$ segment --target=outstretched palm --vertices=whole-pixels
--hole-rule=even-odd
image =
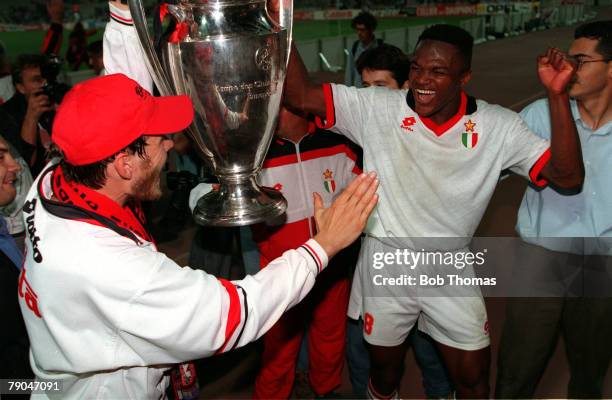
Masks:
[[[540,80],[547,90],[555,94],[560,94],[565,93],[571,80],[574,75],[577,67],[571,62],[567,58],[560,50],[553,48],[549,48],[546,53],[538,58],[538,73]]]

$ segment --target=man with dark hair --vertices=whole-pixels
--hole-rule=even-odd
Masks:
[[[392,89],[409,88],[408,74],[410,65],[410,59],[397,47],[385,43],[376,48],[368,50],[361,55],[357,63],[357,68],[361,74],[364,87],[373,87],[380,86]],[[363,319],[362,315],[361,282],[358,276],[353,280],[351,301],[348,309],[347,338],[347,357],[350,378],[353,388],[353,394],[361,398],[366,396],[370,365],[368,354],[363,338]],[[452,397],[453,391],[449,376],[432,339],[414,327],[409,335],[408,342],[412,347],[416,361],[421,370],[425,395],[431,399]]]
[[[12,77],[16,92],[10,100],[0,106],[8,118],[2,124],[7,127],[6,139],[14,146],[30,166],[31,172],[35,176],[42,170],[46,161],[46,153],[50,143],[51,126],[47,123],[42,124],[42,116],[53,110],[53,104],[47,95],[42,93],[42,89],[46,82],[42,74],[42,68],[45,64],[45,56],[37,54],[26,54],[19,56],[13,66]]]
[[[33,185],[24,207],[28,229],[25,264],[19,279],[19,301],[31,342],[32,366],[37,378],[62,380],[61,398],[68,399],[162,398],[170,380],[165,373],[175,364],[228,351],[257,339],[273,325],[285,311],[300,302],[314,285],[316,276],[324,270],[330,258],[357,238],[377,200],[375,174],[359,175],[328,208],[324,208],[321,196],[314,192],[314,213],[318,233],[295,250],[287,250],[258,273],[239,281],[230,282],[187,267],[183,268],[158,251],[143,223],[139,207],[140,200],[156,200],[161,196],[160,174],[173,143],[167,134],[184,130],[193,120],[193,105],[187,96],[153,97],[136,82],[121,74],[114,74],[88,80],[74,87],[60,105],[54,124],[54,142],[62,155],[59,163],[52,162]],[[193,365],[183,364],[173,378],[173,389],[189,389],[193,383]]]
[[[559,336],[563,336],[570,370],[567,398],[601,398],[604,379],[612,356],[612,287],[610,274],[612,270],[612,190],[609,185],[612,180],[612,63],[612,20],[587,23],[577,28],[567,56],[577,65],[577,72],[569,88],[573,118],[577,127],[584,159],[586,172],[582,191],[572,196],[551,187],[543,189],[528,187],[518,213],[517,230],[521,238],[514,275],[521,290],[514,296],[532,296],[508,299],[507,313],[500,348],[496,398],[532,398],[540,379],[557,344]],[[520,114],[535,133],[546,139],[551,136],[550,113],[546,98],[528,105]]]
[[[380,46],[364,51],[357,60],[356,65],[357,70],[362,79],[363,87],[377,86],[381,86],[399,89],[403,88],[408,79],[410,60],[398,47],[387,44],[381,44]]]
[[[381,177],[380,202],[368,223],[357,270],[362,282],[363,296],[364,338],[370,344],[371,368],[369,395],[374,398],[397,397],[406,348],[404,341],[418,319],[419,328],[435,340],[446,364],[458,397],[488,398],[490,357],[487,314],[479,286],[455,286],[446,281],[432,286],[413,284],[392,284],[410,272],[413,278],[436,278],[435,272],[448,274],[448,265],[435,261],[443,251],[457,258],[469,252],[468,245],[497,184],[500,172],[509,168],[541,186],[549,183],[558,187],[575,188],[582,184],[583,168],[576,130],[570,111],[567,88],[575,69],[558,50],[550,49],[538,61],[539,76],[548,93],[552,115],[553,133],[551,142],[534,135],[515,112],[467,96],[462,89],[471,78],[471,36],[461,28],[436,24],[424,31],[418,41],[410,69],[410,91],[401,91],[378,88],[359,89],[332,84],[322,86],[311,84],[298,52],[293,49],[286,82],[285,101],[289,107],[312,113],[326,120],[324,127],[345,135],[364,148],[364,169],[376,168]],[[452,272],[462,277],[473,277],[474,269],[471,263],[453,265]],[[393,255],[402,252],[413,255],[414,264],[409,268]]]
[[[429,28],[422,32],[418,40],[420,42],[427,40],[447,43],[453,45],[458,50],[457,55],[461,60],[465,72],[471,70],[471,64],[474,40],[470,33],[463,29],[452,25],[448,25],[440,24],[433,27]]]
[[[375,37],[374,32],[377,26],[377,20],[373,15],[367,12],[362,12],[354,18],[351,23],[352,28],[357,32],[358,40],[353,43],[350,53],[347,57],[347,63],[345,71],[345,84],[348,86],[362,87],[361,77],[355,66],[355,62],[364,51],[373,48],[382,44],[382,40]]]
[[[18,57],[12,71],[12,79],[16,92],[10,100],[0,106],[0,128],[8,141],[13,145],[28,164],[32,175],[36,176],[44,167],[50,143],[54,103],[59,101],[55,99],[50,99],[42,90],[46,83],[46,79],[43,75],[43,66],[50,65],[48,61],[54,54],[58,54],[62,41],[64,4],[63,0],[47,0],[46,4],[50,25],[42,44],[41,54],[25,54]],[[62,95],[67,89],[68,85],[57,85],[54,95],[59,97],[60,86]]]

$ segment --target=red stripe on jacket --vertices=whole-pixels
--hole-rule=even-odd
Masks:
[[[315,159],[332,156],[340,154],[344,154],[353,161],[356,162],[357,156],[349,146],[345,144],[341,144],[335,146],[313,150],[307,151],[300,154],[301,162]],[[298,159],[297,154],[291,154],[289,155],[277,157],[265,160],[262,169],[271,168],[287,165],[298,164]],[[360,173],[360,168],[356,167],[352,170],[356,173]],[[356,169],[359,172],[355,172]]]
[[[227,322],[225,332],[225,339],[223,344],[217,353],[221,353],[225,351],[230,339],[241,322],[241,304],[237,289],[232,283],[224,279],[217,279],[224,287],[228,294],[230,303],[229,304],[229,310],[227,316]]]

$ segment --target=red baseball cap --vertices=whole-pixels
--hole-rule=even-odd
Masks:
[[[192,122],[194,113],[191,100],[186,95],[154,97],[135,81],[122,74],[113,74],[88,80],[75,86],[67,93],[58,109],[53,123],[52,138],[55,143],[63,152],[66,161],[73,165],[83,165],[97,162],[113,155],[143,135],[162,135],[181,132]]]

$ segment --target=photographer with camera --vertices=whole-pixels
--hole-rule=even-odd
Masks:
[[[19,55],[12,72],[13,81],[16,91],[15,95],[8,101],[0,106],[8,117],[5,123],[10,127],[9,131],[14,133],[6,138],[13,144],[28,163],[34,177],[41,171],[46,162],[46,153],[51,140],[50,138],[55,106],[59,104],[68,88],[67,85],[56,82],[56,77],[59,72],[60,62],[56,57],[33,54],[31,55]],[[14,132],[20,132],[17,136]]]
[[[15,94],[7,101],[0,106],[0,131],[8,141],[26,161],[30,167],[32,175],[36,176],[42,169],[46,162],[46,152],[49,145],[55,107],[60,103],[65,93],[69,90],[69,86],[56,81],[62,62],[56,55],[59,51],[62,43],[64,4],[64,0],[47,0],[46,5],[50,25],[42,44],[41,54],[25,54],[19,56],[11,72]]]

